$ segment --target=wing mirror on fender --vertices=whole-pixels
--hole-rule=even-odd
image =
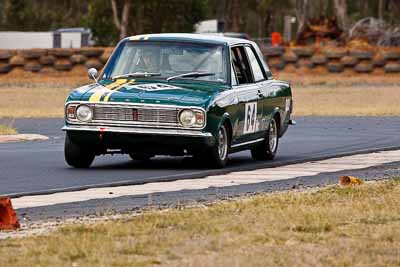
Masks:
[[[92,78],[97,84],[97,78],[98,72],[96,68],[89,68],[88,71],[88,76],[91,80]]]

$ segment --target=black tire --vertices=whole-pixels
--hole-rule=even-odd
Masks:
[[[0,73],[8,73],[12,68],[13,67],[9,64],[0,62]]]
[[[385,60],[396,60],[400,59],[400,51],[394,50],[389,51],[387,50],[385,51],[383,51],[383,56]]]
[[[325,55],[321,54],[315,54],[315,55],[311,57],[311,62],[315,65],[323,65],[327,63],[328,61],[327,57]]]
[[[266,47],[262,49],[264,55],[268,57],[277,56],[281,56],[284,52],[285,51],[284,47]]]
[[[353,69],[355,69],[353,70],[359,73],[369,73],[373,71],[373,69],[374,69],[372,64],[368,63],[361,63],[357,64]]]
[[[294,47],[291,49],[297,56],[302,57],[310,57],[314,54],[315,50],[314,47],[308,46],[301,46],[297,47]]]
[[[226,166],[228,159],[228,155],[230,144],[230,133],[228,132],[228,128],[224,123],[220,128],[218,134],[217,140],[214,146],[211,147],[206,150],[201,156],[201,158],[205,160],[208,164],[209,167],[216,168],[222,168]],[[221,143],[222,140],[224,143],[222,146]]]
[[[149,161],[154,155],[147,154],[141,153],[137,153],[131,152],[130,154],[129,152],[129,156],[132,160],[143,161]]]
[[[374,52],[372,51],[367,51],[355,49],[349,51],[350,56],[352,56],[359,59],[364,59],[364,60],[373,58]]]
[[[337,62],[331,62],[327,64],[327,68],[329,72],[334,73],[339,73],[343,71],[344,67],[341,63]]]
[[[384,69],[386,73],[399,73],[400,71],[400,64],[394,63],[389,63],[384,66]]]
[[[95,153],[87,148],[80,146],[72,141],[67,134],[65,140],[64,153],[67,164],[73,167],[78,168],[89,168],[93,161],[95,157]]]
[[[279,141],[278,123],[277,123],[275,118],[273,118],[270,122],[264,141],[255,147],[251,149],[251,154],[253,159],[256,160],[273,160],[275,157],[277,152]],[[270,142],[270,138],[274,139],[274,143]]]

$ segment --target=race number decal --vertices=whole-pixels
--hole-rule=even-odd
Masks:
[[[245,134],[250,133],[254,133],[257,129],[257,102],[253,102],[251,103],[247,103],[245,106],[245,118],[244,129],[243,133]]]

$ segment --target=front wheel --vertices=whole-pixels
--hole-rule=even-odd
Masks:
[[[203,157],[209,164],[209,166],[216,168],[224,168],[228,160],[229,140],[230,140],[229,135],[227,128],[225,124],[222,124],[218,132],[217,141],[214,146],[211,147],[206,150],[205,155],[203,155]]]
[[[64,153],[67,164],[73,167],[78,168],[89,168],[93,161],[95,157],[95,153],[91,151],[87,148],[80,146],[72,141],[67,134],[65,140]]]
[[[251,154],[253,159],[256,160],[273,160],[275,157],[277,152],[279,140],[278,129],[277,123],[275,119],[276,118],[272,118],[269,125],[264,141],[262,142],[257,146],[251,149]]]

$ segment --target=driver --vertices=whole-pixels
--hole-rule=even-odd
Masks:
[[[142,64],[140,64],[143,69],[143,71],[150,72],[159,72],[159,66],[158,61],[159,63],[157,49],[148,48],[144,48],[141,53],[141,58]]]

